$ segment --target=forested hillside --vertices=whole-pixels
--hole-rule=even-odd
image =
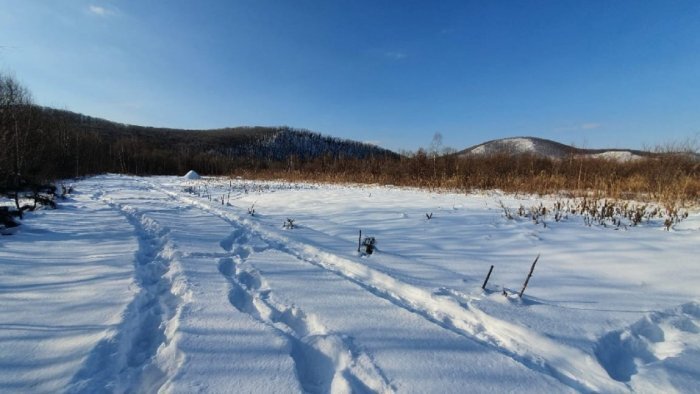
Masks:
[[[311,131],[286,127],[241,127],[210,130],[183,130],[125,125],[61,110],[34,107],[40,123],[45,125],[45,132],[63,143],[58,147],[64,176],[109,172],[140,174],[180,174],[192,169],[208,174],[225,174],[242,169],[287,168],[321,159],[334,161],[339,159],[396,158],[396,154],[372,145],[325,136]]]
[[[20,182],[41,182],[59,178],[80,176],[108,172],[114,172],[144,175],[161,174],[182,174],[191,168],[206,174],[226,174],[243,169],[291,169],[314,162],[322,168],[340,160],[353,159],[364,160],[372,158],[384,161],[396,159],[399,155],[373,145],[330,137],[309,131],[285,127],[242,127],[211,130],[183,130],[126,125],[67,111],[33,105],[28,90],[9,77],[1,77],[2,97],[0,119],[0,178],[5,186]]]

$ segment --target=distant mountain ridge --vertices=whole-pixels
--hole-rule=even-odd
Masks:
[[[520,154],[530,154],[555,159],[561,159],[572,155],[583,156],[588,156],[592,158],[604,158],[622,161],[633,160],[644,157],[652,156],[652,153],[639,150],[625,149],[583,149],[546,139],[534,137],[513,137],[507,138],[492,140],[473,146],[458,152],[457,155],[461,157],[473,155]]]
[[[328,136],[307,130],[288,127],[242,127],[202,130],[189,130],[128,125],[67,111],[35,106],[36,118],[32,124],[38,128],[37,138],[46,140],[44,144],[34,144],[37,148],[37,165],[54,178],[108,172],[139,174],[183,174],[193,169],[203,174],[229,174],[233,171],[281,170],[296,171],[303,167],[310,171],[345,172],[355,160],[366,164],[361,171],[381,172],[381,167],[402,161],[400,154],[371,144]],[[533,137],[515,137],[488,141],[450,155],[461,157],[501,154],[529,154],[555,159],[561,159],[575,155],[626,161],[658,154],[628,149],[581,149],[546,139]],[[685,153],[697,160],[700,156],[696,153]]]
[[[248,126],[202,130],[162,128],[123,124],[68,111],[42,107],[41,112],[46,116],[70,129],[88,131],[98,135],[99,139],[111,145],[138,140],[139,144],[150,150],[158,150],[188,154],[202,154],[241,159],[261,159],[278,162],[294,159],[306,161],[323,157],[361,159],[372,157],[399,158],[399,153],[367,143],[323,135],[312,131],[284,126],[275,127],[257,126]],[[521,136],[486,141],[457,152],[457,157],[492,155],[530,154],[553,159],[562,159],[572,155],[626,161],[655,155],[655,153],[640,150],[616,148],[606,149],[583,149],[547,139],[529,136]],[[700,159],[700,154],[685,152],[696,159]]]

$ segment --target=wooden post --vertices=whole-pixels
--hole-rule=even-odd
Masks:
[[[361,230],[359,230],[358,245],[357,253],[358,252],[359,254],[361,247]]]
[[[485,290],[485,288],[492,272],[494,267],[494,265],[491,265],[491,266],[485,279],[482,286],[482,289]]]
[[[531,276],[532,276],[535,266],[540,256],[539,254],[538,254],[532,265],[528,275],[521,291],[519,294],[519,296],[521,299],[527,286]]]

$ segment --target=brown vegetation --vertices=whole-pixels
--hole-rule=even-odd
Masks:
[[[28,91],[13,78],[0,74],[0,193],[16,197],[21,193],[37,193],[39,187],[55,180],[108,172],[144,175],[181,175],[191,169],[206,175],[241,175],[250,178],[388,184],[435,189],[449,189],[461,191],[499,189],[507,192],[548,194],[567,193],[572,196],[581,196],[652,200],[684,205],[700,203],[700,162],[697,155],[661,153],[626,162],[582,157],[574,154],[560,160],[531,155],[459,156],[455,154],[436,154],[440,141],[434,142],[431,152],[421,149],[415,153],[402,155],[357,142],[335,139],[306,131],[287,128],[243,128],[206,131],[181,131],[124,125],[69,112],[34,106]]]
[[[454,155],[430,157],[420,149],[416,154],[402,157],[396,160],[345,160],[341,162],[334,162],[321,159],[299,164],[295,167],[274,166],[263,169],[239,168],[232,174],[251,178],[272,179],[283,179],[295,181],[344,182],[388,184],[434,189],[447,189],[464,191],[498,189],[508,192],[540,194],[556,194],[561,193],[574,197],[587,197],[651,200],[684,205],[694,205],[700,203],[700,162],[694,157],[682,154],[662,153],[627,162],[583,157],[573,155],[567,159],[552,159],[530,155],[503,155],[459,157]]]

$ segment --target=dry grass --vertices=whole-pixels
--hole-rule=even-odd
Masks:
[[[433,158],[420,153],[397,160],[343,160],[330,162],[316,161],[297,164],[294,169],[273,167],[240,169],[233,174],[249,178],[334,183],[347,183],[388,184],[442,190],[456,190],[463,191],[499,189],[507,192],[537,194],[560,194],[572,197],[602,198],[660,202],[670,206],[689,206],[700,205],[700,161],[688,155],[672,154],[659,154],[628,162],[579,157],[556,160],[528,155],[512,156],[465,157],[445,156]]]

